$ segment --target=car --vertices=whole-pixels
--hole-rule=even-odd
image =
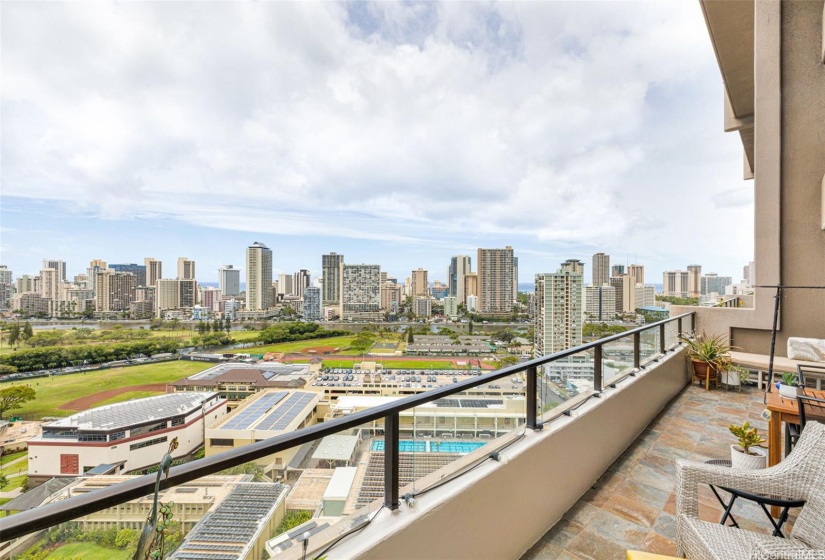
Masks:
[[[453,383],[457,383],[458,382],[458,378],[457,377],[453,377],[452,379]]]

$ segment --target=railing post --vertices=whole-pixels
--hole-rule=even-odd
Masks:
[[[678,335],[682,335],[683,331],[682,328],[683,326],[681,317],[680,316],[677,320],[677,331]]]
[[[594,391],[597,393],[601,393],[603,389],[602,370],[602,345],[599,344],[594,347]]]
[[[641,333],[638,332],[633,334],[633,348],[634,368],[638,370],[641,368],[640,338]]]
[[[391,510],[396,510],[399,506],[399,414],[396,412],[385,417],[384,422],[384,433],[385,437],[384,448],[384,506]]]
[[[538,375],[536,366],[532,366],[527,368],[526,409],[526,423],[528,428],[535,430],[541,430],[542,426],[538,421],[537,417],[538,395]]]
[[[659,327],[659,353],[663,355],[666,351],[665,340],[665,324],[661,324]]]

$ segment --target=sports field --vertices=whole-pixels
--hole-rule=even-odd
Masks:
[[[258,346],[242,349],[235,349],[230,352],[235,353],[245,353],[262,354],[270,352],[293,353],[302,353],[304,350],[321,347],[333,347],[338,348],[342,351],[346,349],[355,338],[354,334],[345,336],[331,337],[281,343],[263,346]]]
[[[36,390],[37,398],[25,404],[20,408],[10,411],[10,415],[21,416],[28,420],[38,420],[44,416],[65,416],[76,411],[60,409],[60,407],[71,401],[99,393],[122,388],[152,384],[165,384],[206,369],[214,364],[179,360],[175,361],[121,368],[117,368],[45,378],[34,378],[0,385],[3,388],[17,384],[27,384]],[[128,400],[136,395],[124,392],[109,400],[107,404]]]

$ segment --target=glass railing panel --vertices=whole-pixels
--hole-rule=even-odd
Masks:
[[[540,414],[544,414],[561,405],[567,401],[582,394],[592,392],[594,384],[594,349],[588,349],[564,358],[559,359],[540,367],[538,389]]]
[[[665,349],[671,349],[679,344],[678,331],[678,325],[677,321],[672,321],[665,324]]]
[[[640,333],[640,347],[639,351],[640,357],[640,365],[643,366],[656,358],[660,355],[659,348],[659,334],[660,330],[658,326],[657,326],[646,329]]]
[[[633,336],[632,335],[602,345],[602,376],[605,387],[619,378],[634,370],[634,353]]]

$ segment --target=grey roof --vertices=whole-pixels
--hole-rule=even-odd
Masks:
[[[245,548],[252,542],[267,520],[275,511],[285,488],[282,484],[250,483],[236,486],[224,499],[220,504],[204,516],[189,533],[183,542],[170,558],[180,560],[204,557],[198,555],[207,551],[215,557],[228,560],[242,557],[246,552]]]
[[[281,392],[258,393],[263,396],[254,399],[248,406],[239,409],[235,416],[228,419],[224,424],[217,427],[217,429],[249,429],[275,431],[282,431],[287,429],[313,401],[319,398],[319,393],[298,391],[291,393]]]
[[[214,392],[179,392],[123,402],[104,406],[78,413],[43,426],[44,430],[48,428],[68,428],[73,427],[86,430],[104,430],[108,431],[120,428],[125,428],[155,420],[162,420],[188,413],[201,407],[202,403],[212,397],[219,396]]]
[[[211,368],[188,377],[186,381],[204,381],[217,379],[231,371],[247,369],[259,371],[265,379],[270,380],[277,376],[294,375],[306,375],[309,369],[308,365],[304,364],[260,363],[256,364],[225,363],[216,365]]]
[[[61,478],[53,478],[48,480],[36,487],[18,496],[4,504],[0,505],[0,510],[5,511],[24,511],[32,509],[41,505],[46,498],[61,490],[71,483],[75,481],[76,477],[63,477]]]

